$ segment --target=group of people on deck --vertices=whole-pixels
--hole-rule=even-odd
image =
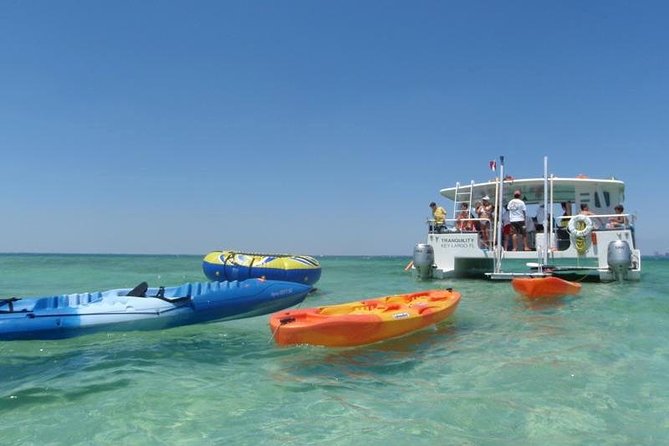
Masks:
[[[490,235],[491,221],[493,217],[494,207],[491,203],[489,196],[485,196],[480,201],[475,202],[474,211],[476,216],[473,220],[467,203],[461,203],[461,209],[456,218],[456,229],[464,232],[473,231],[477,231],[481,233],[481,244],[488,246],[490,243]]]
[[[623,214],[624,210],[624,206],[621,204],[614,206],[615,215],[608,218],[608,222],[604,224],[601,218],[596,217],[594,213],[589,208],[588,203],[581,203],[579,215],[583,215],[590,216],[593,223],[593,228],[598,230],[603,228],[610,229],[617,229],[629,227],[629,219]],[[567,227],[571,216],[572,216],[572,204],[569,202],[562,202],[561,205],[563,212],[563,214],[559,224],[560,227]]]
[[[543,218],[547,217],[546,221],[550,221],[550,214],[546,215],[543,204],[539,205],[535,218],[528,217],[527,209],[520,190],[515,190],[512,198],[503,209],[500,217],[502,226],[502,243],[503,249],[516,251],[521,250],[529,251],[535,249],[534,242],[534,235],[538,232],[544,232]],[[480,233],[481,247],[492,248],[491,223],[494,218],[495,209],[487,195],[473,205],[474,214],[470,212],[468,202],[461,203],[460,210],[456,216],[455,230],[462,232],[469,232],[476,231]],[[624,208],[621,204],[614,207],[616,215],[609,218],[605,228],[610,229],[618,229],[628,227],[630,223],[624,214]],[[430,206],[432,210],[434,222],[432,230],[436,233],[446,229],[446,212],[444,208],[431,201]],[[572,215],[572,202],[561,202],[563,214],[558,223],[558,228],[566,228]],[[586,203],[581,203],[580,208],[580,215],[594,216]],[[602,229],[603,225],[599,218],[592,217],[593,229]]]

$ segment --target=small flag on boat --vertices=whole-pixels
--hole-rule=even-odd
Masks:
[[[491,160],[490,162],[489,160],[489,166],[492,171],[495,171],[496,169],[496,162],[495,160]]]

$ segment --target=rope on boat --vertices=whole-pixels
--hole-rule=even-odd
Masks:
[[[257,252],[246,252],[238,251],[228,250],[223,252],[228,252],[226,258],[231,257],[233,258],[237,255],[244,255],[254,257],[266,257],[285,258],[289,258],[301,260],[314,266],[320,266],[319,262],[315,258],[311,256],[302,255],[286,254],[267,253]]]

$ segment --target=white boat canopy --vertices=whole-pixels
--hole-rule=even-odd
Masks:
[[[609,179],[569,178],[550,177],[548,180],[549,198],[552,190],[552,199],[553,203],[566,202],[581,202],[581,195],[596,192],[612,203],[622,203],[624,199],[624,182],[613,178]],[[505,179],[503,188],[504,194],[503,200],[509,200],[513,198],[514,191],[520,190],[524,201],[528,204],[540,204],[544,202],[544,178],[535,178],[531,179]],[[465,184],[439,190],[441,195],[456,202],[456,194],[461,197],[468,194],[472,200],[480,200],[483,196],[495,197],[499,184],[498,179],[483,183]]]

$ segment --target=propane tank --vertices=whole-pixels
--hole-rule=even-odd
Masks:
[[[424,243],[420,243],[415,246],[413,256],[413,264],[419,278],[424,279],[432,278],[434,259],[434,251],[432,246]]]
[[[607,260],[609,267],[613,273],[615,280],[621,280],[626,279],[628,271],[632,264],[632,251],[627,241],[621,240],[616,240],[609,243],[607,251]]]

